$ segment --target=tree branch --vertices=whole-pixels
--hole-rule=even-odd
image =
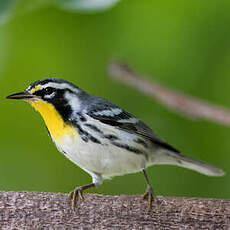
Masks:
[[[158,197],[160,205],[155,203],[151,212],[147,211],[147,201],[140,201],[140,195],[123,195],[117,196],[93,194],[85,194],[85,199],[80,201],[75,214],[71,209],[67,194],[44,193],[38,192],[0,192],[0,223],[1,229],[228,229],[230,225],[230,201],[226,200],[170,197]]]
[[[109,64],[109,72],[110,76],[117,80],[122,82],[137,89],[142,92],[154,98],[163,104],[170,108],[191,118],[196,119],[204,119],[209,120],[229,126],[230,126],[230,110],[217,105],[213,105],[203,100],[198,99],[161,85],[155,82],[151,82],[144,77],[137,74],[129,67],[123,63],[116,61]]]

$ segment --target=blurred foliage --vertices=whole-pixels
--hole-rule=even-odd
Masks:
[[[109,8],[113,7],[119,0],[1,0],[0,3],[0,24],[2,24],[6,23],[11,19],[21,14],[27,13],[27,12],[31,11],[36,10],[42,7],[52,6],[57,7],[61,9],[70,11],[75,12],[94,12],[106,10]]]
[[[112,58],[122,59],[144,74],[149,75],[153,80],[192,95],[230,108],[230,69],[229,65],[230,59],[230,2],[214,0],[206,1],[190,0],[186,1],[178,0],[173,1],[123,0],[110,9],[96,13],[84,14],[60,9],[54,4],[46,4],[42,1],[0,1],[0,14],[12,17],[0,26],[0,90],[1,118],[0,172],[1,190],[32,190],[62,192],[68,192],[78,185],[89,183],[91,179],[88,175],[58,152],[48,136],[42,118],[23,102],[5,100],[5,96],[24,89],[33,81],[50,76],[57,76],[71,81],[91,93],[107,98],[143,120],[163,138],[187,155],[207,161],[225,170],[227,174],[221,178],[210,178],[188,170],[171,166],[154,166],[148,169],[149,176],[157,194],[166,195],[212,197],[229,198],[230,184],[229,162],[230,136],[229,128],[208,122],[189,120],[166,109],[151,99],[132,89],[109,79],[106,70],[108,61]],[[117,194],[124,193],[143,193],[145,189],[144,176],[139,173],[115,178],[90,192]]]
[[[98,11],[105,10],[109,8],[114,6],[119,0],[63,0],[54,0],[54,2],[56,2],[60,8],[71,11],[86,12],[93,12]]]

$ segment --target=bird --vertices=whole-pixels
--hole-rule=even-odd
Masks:
[[[45,123],[49,135],[59,151],[67,158],[86,172],[92,177],[92,183],[76,187],[69,195],[71,206],[75,211],[79,200],[83,199],[83,191],[90,188],[101,185],[105,179],[130,173],[143,172],[144,177],[146,184],[146,191],[142,198],[148,200],[148,207],[151,211],[153,201],[157,200],[146,172],[146,168],[153,165],[174,165],[197,171],[208,176],[220,176],[224,175],[224,171],[208,163],[185,156],[178,150],[170,145],[158,136],[150,127],[140,120],[115,104],[101,97],[90,94],[67,80],[56,78],[47,78],[33,82],[29,85],[27,89],[21,92],[12,94],[6,97],[8,99],[19,99],[28,102],[34,109],[40,113]]]

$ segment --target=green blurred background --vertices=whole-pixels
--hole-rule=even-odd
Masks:
[[[187,155],[210,162],[226,171],[226,176],[219,178],[211,178],[186,169],[170,166],[155,166],[148,169],[150,180],[157,194],[172,196],[184,196],[230,198],[230,127],[226,127],[206,121],[193,121],[170,111],[152,99],[129,87],[110,79],[107,72],[107,64],[111,58],[121,59],[142,73],[151,76],[153,80],[186,93],[230,108],[230,2],[215,0],[206,1],[190,0],[159,1],[139,0],[121,0],[113,7],[101,10],[84,10],[61,6],[58,0],[48,4],[24,0],[16,4],[12,1],[2,1],[0,8],[2,19],[0,27],[0,96],[1,112],[0,127],[0,190],[31,191],[68,192],[76,186],[91,182],[90,176],[59,153],[48,136],[42,119],[29,105],[23,102],[6,100],[4,96],[23,90],[33,81],[50,76],[60,77],[69,80],[90,93],[107,98],[138,117],[154,129],[156,133]],[[88,191],[109,194],[137,194],[145,192],[145,183],[142,173],[113,178],[101,186]]]

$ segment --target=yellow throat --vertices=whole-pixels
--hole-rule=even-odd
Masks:
[[[65,136],[68,135],[74,136],[77,134],[75,129],[74,127],[70,125],[65,123],[62,118],[58,112],[52,104],[39,99],[35,101],[29,101],[29,102],[35,110],[39,112],[43,118],[52,138],[56,141],[62,141]]]

